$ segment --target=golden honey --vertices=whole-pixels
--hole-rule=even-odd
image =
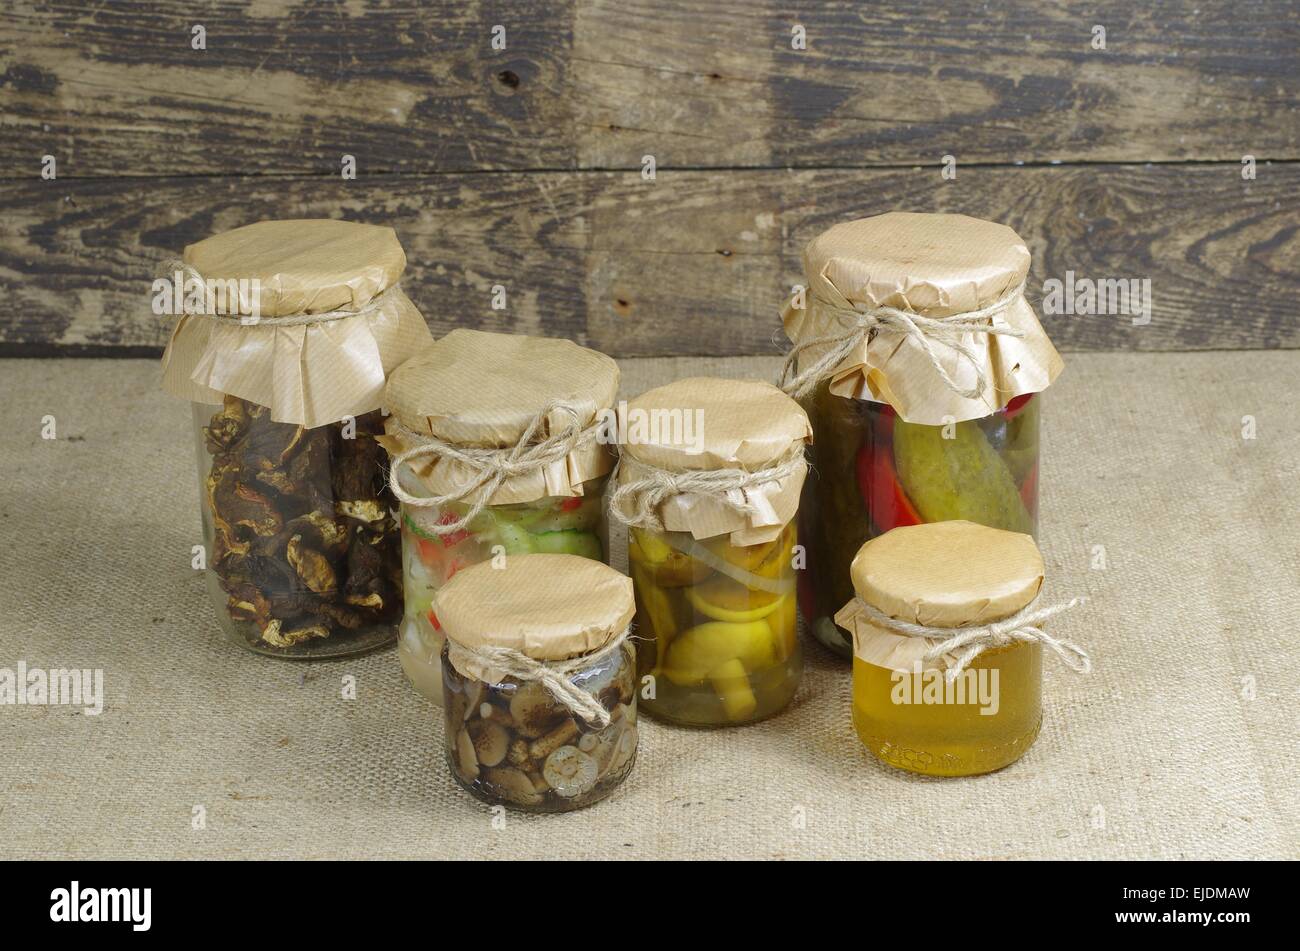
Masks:
[[[1041,723],[1041,647],[1033,642],[986,650],[952,683],[947,682],[942,669],[894,671],[854,657],[852,722],[861,740],[874,755],[887,764],[905,770],[934,776],[965,776],[995,771],[1017,760],[1037,738]]]

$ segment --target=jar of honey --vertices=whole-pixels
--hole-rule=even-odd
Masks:
[[[850,568],[856,596],[837,613],[835,621],[854,635],[852,722],[861,740],[881,761],[904,770],[938,776],[961,776],[991,772],[1013,763],[1036,741],[1042,720],[1042,658],[1044,647],[1055,652],[1074,670],[1087,673],[1091,663],[1082,648],[1046,634],[1042,622],[1070,605],[1042,608],[1036,603],[1044,578],[1043,559],[1030,535],[991,528],[966,521],[949,521],[897,528],[862,545]]]

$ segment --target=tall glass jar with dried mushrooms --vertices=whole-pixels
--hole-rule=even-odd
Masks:
[[[401,503],[405,604],[398,655],[408,679],[421,694],[436,702],[441,700],[442,679],[439,658],[445,636],[432,602],[437,591],[462,569],[497,555],[560,552],[608,562],[608,536],[604,511],[604,488],[616,457],[608,430],[619,382],[618,364],[607,356],[565,340],[456,329],[398,368],[388,383],[386,404],[391,413],[380,441],[393,453],[391,484]]]
[[[447,762],[455,779],[480,800],[526,811],[559,812],[585,807],[608,796],[631,772],[637,749],[637,697],[634,689],[635,655],[628,628],[634,612],[631,579],[595,560],[564,554],[520,554],[468,567],[436,592],[435,603],[446,637],[442,662]]]
[[[1045,621],[1078,602],[1044,606],[1038,600],[1044,577],[1043,560],[1031,536],[958,520],[897,528],[864,544],[850,566],[857,595],[841,608],[834,620],[852,633],[854,644],[852,718],[861,741],[881,761],[904,770],[938,776],[966,776],[1001,769],[1021,757],[1038,736],[1042,718],[1042,656],[1048,648],[1076,672],[1087,673],[1092,664],[1083,648],[1047,633]]]
[[[848,566],[863,541],[898,527],[960,518],[1030,535],[1036,528],[1039,473],[1038,435],[1040,394],[1058,374],[1063,364],[1022,293],[1031,257],[1022,239],[1007,226],[958,215],[893,213],[838,224],[811,241],[803,253],[807,288],[791,298],[783,314],[786,333],[794,344],[783,373],[783,388],[805,403],[816,435],[801,527],[811,566],[800,598],[806,620],[817,639],[843,655],[850,653],[849,635],[831,621],[836,609],[853,595]]]
[[[800,565],[795,549],[797,506],[806,468],[803,450],[811,428],[800,406],[768,383],[692,377],[649,391],[620,408],[621,461],[610,514],[629,526],[628,558],[636,590],[642,703],[654,716],[689,726],[721,726],[748,723],[776,714],[792,700],[801,676],[803,660],[797,630],[796,573]]]
[[[393,642],[401,612],[399,537],[386,482],[387,457],[375,438],[381,431],[380,406],[386,374],[431,340],[425,321],[398,285],[406,260],[392,229],[336,220],[261,221],[192,244],[155,284],[155,302],[179,316],[163,360],[163,388],[193,401],[207,576],[220,623],[231,641],[260,653],[291,658],[325,658],[362,652]],[[166,307],[168,294],[181,306]]]

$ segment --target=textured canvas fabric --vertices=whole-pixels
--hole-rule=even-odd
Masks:
[[[132,857],[488,858],[1159,858],[1300,857],[1297,724],[1300,695],[1300,529],[1300,379],[1295,352],[1071,355],[1044,408],[1041,542],[1047,566],[1046,596],[1086,595],[1086,607],[1058,618],[1053,630],[1088,646],[1097,668],[1087,679],[1048,663],[1043,734],[1022,760],[998,774],[959,781],[915,778],[872,762],[849,724],[849,667],[808,642],[806,678],[791,708],[765,723],[721,732],[670,728],[645,719],[638,764],[615,796],[581,813],[508,818],[496,829],[488,809],[455,786],[443,762],[441,727],[432,707],[404,683],[393,650],[353,660],[304,664],[255,656],[224,641],[190,551],[201,539],[189,408],[161,392],[153,361],[1,361],[0,666],[103,668],[107,702],[97,718],[67,706],[0,706],[0,858]],[[623,396],[687,374],[774,377],[778,360],[623,360]],[[343,677],[356,677],[356,700],[341,697]],[[46,415],[54,416],[58,439],[40,438]],[[1244,416],[1253,416],[1257,438],[1243,439]]]

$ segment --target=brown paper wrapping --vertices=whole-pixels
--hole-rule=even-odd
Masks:
[[[566,340],[456,329],[421,351],[396,370],[389,381],[384,402],[391,414],[380,442],[393,454],[414,446],[402,437],[398,426],[466,447],[505,448],[516,444],[535,415],[551,400],[565,400],[576,407],[584,426],[596,421],[598,412],[611,409],[619,387],[619,369],[614,359]],[[582,496],[583,483],[610,473],[616,459],[612,445],[592,442],[574,449],[566,458],[538,472],[509,479],[488,499],[489,504],[521,503],[551,496]],[[473,473],[463,464],[431,455],[411,459],[403,487],[413,494],[446,495],[469,482]],[[557,409],[548,419],[548,428],[538,432],[537,439],[569,423],[569,414]]]
[[[462,570],[435,594],[434,609],[447,636],[465,648],[500,647],[516,650],[537,661],[560,661],[601,650],[628,627],[634,613],[632,579],[596,560],[565,554],[524,554],[508,556],[500,568],[487,561]],[[500,679],[481,667],[460,672],[476,679],[492,681]]]
[[[897,528],[862,545],[849,570],[857,596],[880,612],[904,621],[945,628],[984,624],[1010,616],[1023,609],[1037,596],[1044,579],[1044,564],[1037,546],[1029,535],[990,528],[966,521],[949,521]],[[835,622],[853,634],[855,655],[868,663],[889,669],[910,671],[918,660],[925,669],[945,669],[956,661],[950,654],[926,662],[923,656],[935,642],[929,639],[901,635],[872,623],[854,599],[836,613]]]
[[[179,316],[163,358],[163,389],[195,402],[220,403],[226,393],[269,407],[273,420],[314,427],[371,411],[381,406],[386,375],[432,339],[423,317],[398,287],[384,296],[382,306],[357,317],[288,326],[227,324],[198,313]],[[259,317],[276,317],[362,307],[397,282],[405,267],[405,256],[392,228],[324,219],[264,221],[210,237],[185,248],[184,261],[208,280],[257,280],[260,284]],[[240,313],[252,314],[251,301],[240,299]]]
[[[792,399],[772,385],[760,381],[712,378],[685,378],[647,392],[619,407],[620,431],[631,433],[630,416],[661,411],[703,412],[702,440],[698,447],[665,444],[657,440],[623,442],[619,483],[638,479],[645,471],[641,464],[674,471],[741,469],[749,472],[772,466],[801,444],[811,440],[812,431],[806,412]],[[807,464],[802,462],[791,476],[743,491],[746,500],[758,506],[760,514],[749,518],[712,496],[688,492],[671,497],[659,505],[658,514],[667,531],[690,532],[694,538],[701,539],[729,533],[731,545],[744,546],[765,543],[775,539],[796,513]]]
[[[793,297],[782,313],[786,334],[793,343],[843,332],[850,324],[819,302],[822,298],[837,306],[896,307],[938,319],[991,305],[1026,279],[1031,255],[1021,238],[1008,226],[960,215],[893,213],[836,224],[809,243],[802,254],[807,286],[804,308],[796,308]],[[1023,331],[1023,337],[966,332],[960,339],[976,353],[987,384],[979,400],[955,394],[936,372],[928,355],[913,337],[883,328],[841,360],[830,377],[830,391],[839,396],[889,403],[908,422],[936,425],[988,416],[1018,395],[1044,391],[1064,365],[1023,295],[991,321]],[[950,348],[938,343],[934,348],[943,367],[962,388],[972,387],[977,377],[970,363]],[[802,352],[799,363],[806,367],[829,349],[823,346]]]

